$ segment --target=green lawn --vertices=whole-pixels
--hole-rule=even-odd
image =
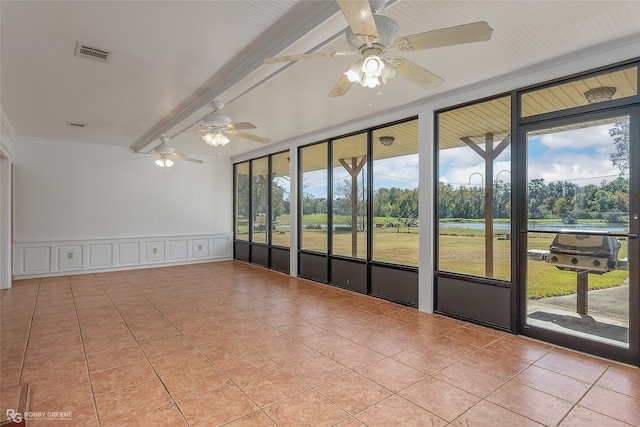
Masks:
[[[441,270],[483,277],[485,273],[484,247],[485,243],[483,230],[471,228],[447,227],[441,225],[440,229],[438,265]],[[413,266],[418,266],[418,228],[412,228],[409,234],[406,228],[376,227],[373,231],[373,256],[375,260]],[[576,293],[576,276],[574,272],[560,270],[542,261],[528,260],[528,297],[534,299]],[[511,241],[494,239],[494,277],[506,280],[510,279],[510,259]],[[303,249],[327,252],[327,234],[326,229],[303,228],[301,239]],[[621,285],[628,276],[628,271],[612,271],[604,275],[589,275],[589,286],[591,290],[612,287]],[[334,232],[333,254],[352,256],[352,237],[350,232]],[[289,238],[288,217],[280,216],[272,239],[274,244],[288,246]],[[543,233],[531,233],[528,242],[528,249],[548,249],[554,235]],[[357,258],[366,258],[366,232],[357,232]],[[327,215],[305,215],[304,224],[322,225],[326,223]],[[627,246],[624,240],[619,252],[619,258],[627,257]],[[265,238],[264,233],[254,233],[254,240],[263,242]],[[385,224],[386,218],[376,218],[374,223]]]

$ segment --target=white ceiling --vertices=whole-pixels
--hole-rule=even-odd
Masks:
[[[477,82],[489,79],[594,46],[640,36],[640,1],[388,1],[384,14],[398,21],[403,35],[484,20],[495,30],[490,41],[407,53],[403,55],[445,79],[443,86],[426,92],[398,76],[381,88],[367,89],[354,85],[345,96],[331,99],[327,95],[343,72],[358,59],[354,56],[303,61],[290,64],[265,65],[261,61],[267,57],[327,50],[349,50],[341,33],[347,24],[334,0],[182,1],[13,1],[0,1],[0,103],[18,137],[27,136],[127,147],[145,151],[157,144],[160,132],[175,137],[170,144],[185,154],[232,157],[264,145],[237,138],[217,152],[202,142],[197,133],[179,133],[213,110],[209,104],[214,98],[227,102],[224,112],[236,122],[249,121],[258,127],[247,132],[271,138],[271,145],[386,112]],[[108,64],[74,56],[76,42],[113,52]],[[86,128],[68,127],[67,122],[84,123]],[[639,52],[629,52],[630,59]]]

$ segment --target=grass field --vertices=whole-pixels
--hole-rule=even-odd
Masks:
[[[484,238],[484,230],[472,228],[446,227],[441,224],[440,228],[438,265],[440,270],[485,277]],[[405,229],[377,227],[373,231],[373,259],[381,261],[412,266],[418,266],[418,232],[407,233]],[[535,299],[576,293],[576,276],[574,272],[560,270],[542,261],[528,260],[527,264],[528,278],[528,298]],[[494,278],[510,280],[510,259],[511,241],[494,239]],[[303,228],[301,239],[302,249],[327,252],[327,233],[325,228],[317,229]],[[589,275],[589,290],[620,286],[628,276],[628,271],[617,270],[601,275]],[[352,237],[350,232],[335,232],[332,253],[339,255],[352,256]],[[531,233],[528,240],[528,249],[537,249],[548,250],[554,235],[543,233]],[[289,246],[289,226],[280,228],[276,227],[272,240],[275,245]],[[366,258],[366,232],[357,232],[357,258]],[[304,224],[326,224],[326,215],[305,216]],[[627,246],[624,240],[619,252],[619,258],[627,257]],[[264,233],[254,233],[254,241],[264,242],[265,237]],[[376,223],[384,224],[385,218],[378,218]],[[282,218],[278,219],[280,224],[289,223]]]

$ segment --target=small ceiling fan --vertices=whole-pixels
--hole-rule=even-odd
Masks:
[[[348,51],[333,51],[268,58],[263,61],[268,64],[317,58],[347,56],[361,54],[362,58],[348,69],[338,81],[329,94],[330,97],[343,96],[356,81],[364,87],[372,88],[385,83],[398,74],[424,89],[436,87],[443,83],[443,79],[402,56],[385,56],[388,50],[395,49],[405,52],[490,40],[493,29],[484,21],[455,26],[406,36],[399,36],[400,31],[399,24],[389,17],[377,14],[385,7],[385,0],[336,0],[349,25],[345,33],[348,44],[354,50]]]
[[[231,141],[225,134],[231,135],[261,143],[268,143],[270,139],[239,131],[246,129],[255,129],[256,126],[247,122],[233,123],[230,117],[219,113],[224,107],[224,102],[215,99],[211,104],[214,110],[213,112],[205,115],[202,119],[202,123],[203,129],[194,130],[197,132],[207,132],[201,137],[207,144],[217,148],[222,147]]]
[[[203,161],[198,159],[190,158],[183,154],[176,152],[175,148],[170,146],[166,145],[171,139],[163,133],[160,137],[161,143],[152,149],[148,154],[152,153],[158,158],[155,162],[158,166],[163,167],[170,167],[174,165],[173,159],[188,161],[195,163],[203,163]]]

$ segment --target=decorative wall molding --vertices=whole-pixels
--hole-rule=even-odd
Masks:
[[[99,272],[115,271],[129,269],[156,267],[232,259],[232,233],[226,234],[214,234],[156,237],[62,241],[44,241],[14,242],[14,262],[13,279],[20,279]]]

